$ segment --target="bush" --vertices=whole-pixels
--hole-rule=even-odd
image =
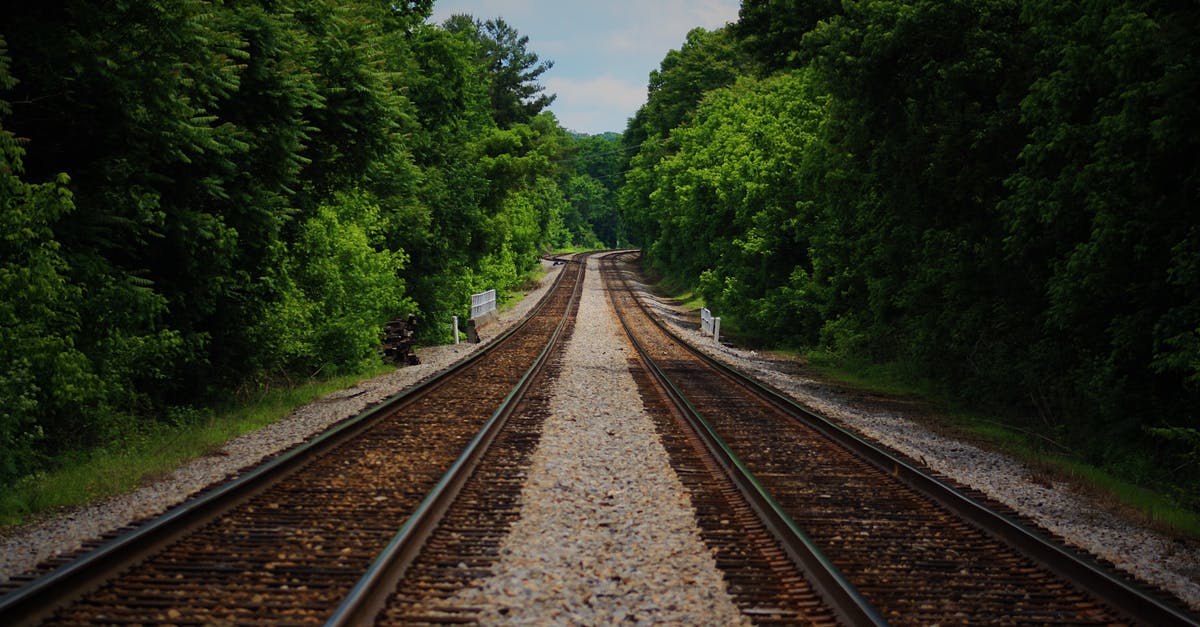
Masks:
[[[279,287],[282,296],[270,308],[257,334],[272,349],[266,363],[268,370],[287,372],[353,369],[377,355],[382,327],[387,320],[415,313],[415,304],[406,296],[404,282],[398,277],[408,258],[402,251],[378,250],[371,245],[371,226],[378,221],[379,208],[365,193],[355,192],[337,195],[332,203],[321,205],[313,216],[304,221],[273,282]]]

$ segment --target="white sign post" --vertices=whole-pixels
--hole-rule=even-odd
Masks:
[[[701,308],[701,329],[703,333],[713,335],[714,343],[719,344],[720,324],[720,317],[716,317],[712,316],[711,311],[706,308]]]

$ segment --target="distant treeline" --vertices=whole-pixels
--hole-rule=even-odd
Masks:
[[[650,80],[650,97],[623,136],[633,154],[621,198],[626,226],[655,268],[694,287],[718,314],[749,338],[890,364],[978,407],[996,410],[1128,477],[1181,485],[1192,506],[1200,506],[1200,91],[1200,11],[1194,3],[1164,0],[1079,2],[1051,0],[744,0],[738,22],[718,32],[692,31],[680,50],[670,52]]]
[[[52,466],[57,455],[99,446],[117,448],[148,428],[195,419],[215,400],[266,382],[355,370],[376,357],[382,326],[390,318],[418,314],[426,340],[445,336],[451,313],[464,313],[470,292],[520,285],[548,246],[615,244],[618,235],[612,188],[620,164],[582,157],[613,152],[613,139],[571,137],[544,108],[552,100],[535,81],[549,65],[524,47],[528,41],[503,21],[456,16],[441,26],[426,25],[433,0],[251,0],[224,3],[199,0],[136,0],[128,2],[16,2],[0,18],[0,485]]]

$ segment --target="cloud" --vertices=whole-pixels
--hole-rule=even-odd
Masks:
[[[645,101],[646,85],[650,72],[658,67],[668,50],[681,48],[690,29],[701,27],[712,30],[737,20],[740,0],[436,0],[433,22],[438,23],[453,13],[467,13],[482,19],[501,16],[520,33],[530,37],[528,50],[537,54],[541,60],[552,60],[555,66],[538,80],[548,93],[556,93],[559,98],[550,106],[562,125],[569,129],[593,134],[606,131],[623,131],[627,121]]]
[[[605,45],[615,52],[626,53],[662,53],[669,49],[678,49],[682,44],[688,31],[697,27],[714,30],[738,19],[738,3],[727,0],[658,0],[651,2],[633,0],[627,10],[636,12],[638,19],[630,22],[626,28],[610,32]]]
[[[627,120],[646,100],[646,87],[644,83],[635,83],[616,78],[611,75],[603,75],[598,77],[581,79],[558,77],[548,77],[544,82],[546,92],[558,94],[551,107],[560,123],[568,129],[593,134],[608,131],[623,132]]]
[[[646,85],[620,80],[609,75],[599,77],[584,79],[556,78],[548,78],[545,85],[548,92],[558,94],[558,101],[582,104],[589,103],[598,107],[621,107],[630,111],[637,110],[646,100]]]
[[[453,14],[468,14],[477,19],[485,20],[501,17],[511,25],[516,22],[530,19],[538,14],[540,3],[534,0],[440,0],[434,3],[432,23],[440,23]]]

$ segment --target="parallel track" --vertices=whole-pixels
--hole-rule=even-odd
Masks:
[[[674,468],[691,497],[703,541],[714,554],[718,568],[723,572],[728,591],[737,608],[756,624],[853,625],[886,624],[883,620],[800,529],[794,527],[770,496],[766,494],[673,383],[632,330],[637,321],[631,319],[627,303],[628,292],[610,259],[604,259],[603,273],[609,297],[620,322],[639,357],[640,368],[632,371],[646,407],[654,420]]]
[[[536,362],[438,486],[429,495],[326,624],[330,627],[369,624],[423,624],[476,622],[477,608],[456,606],[446,601],[462,587],[489,574],[491,565],[499,558],[497,548],[520,511],[520,496],[529,459],[539,442],[549,400],[550,380],[557,376],[558,350],[572,332],[586,268],[586,255],[577,264],[578,277],[566,313]]]
[[[990,510],[958,491],[812,413],[778,393],[715,362],[687,346],[653,318],[627,286],[619,291],[613,287],[614,304],[628,318],[630,331],[683,398],[709,424],[790,518],[885,619],[895,624],[1030,623],[1195,625],[1193,617],[1081,556]],[[609,276],[623,276],[612,264]]]
[[[464,489],[464,497],[450,507],[445,518],[399,583],[382,614],[370,614],[382,624],[445,624],[474,623],[482,618],[478,608],[463,604],[456,593],[489,575],[500,556],[500,545],[510,525],[518,516],[526,461],[536,446],[549,401],[549,386],[512,416],[510,427],[501,435]],[[729,482],[720,480],[724,472],[708,455],[700,454],[701,442],[672,435],[684,433],[677,430],[666,438],[676,464],[692,465],[680,473],[701,516],[720,528],[703,532],[703,538],[726,573],[730,590],[745,613],[761,623],[836,625],[837,617],[797,571],[761,520]],[[643,378],[638,382],[648,406],[669,423],[672,415],[668,402]],[[857,614],[848,621],[862,623]]]
[[[440,378],[397,395],[380,406],[228,484],[207,493],[0,598],[0,624],[184,623],[309,624],[326,621],[468,445],[519,383],[527,382],[530,368],[572,310],[576,281],[583,279],[579,263],[565,267],[552,291],[522,324]]]
[[[556,365],[553,346],[570,332],[585,264],[572,262],[560,275],[561,283],[525,324],[440,379],[407,391],[317,439],[0,599],[0,624],[68,624],[117,623],[356,624],[469,623],[480,620],[477,608],[455,606],[455,592],[490,572],[506,529],[517,516],[527,459],[538,443]],[[731,596],[743,614],[758,624],[835,624],[1034,623],[1196,625],[1194,618],[1001,514],[992,513],[952,488],[688,347],[651,316],[624,282],[622,267],[610,259],[603,262],[608,291],[644,366],[630,369],[695,508],[702,537],[724,574]]]

